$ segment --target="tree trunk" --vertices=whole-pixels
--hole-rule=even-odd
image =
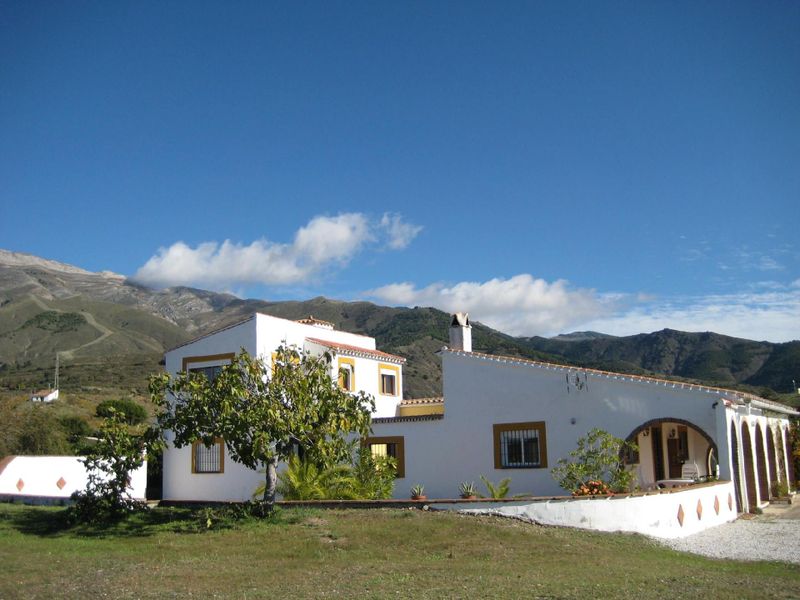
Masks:
[[[268,511],[272,510],[274,506],[276,493],[277,481],[277,458],[272,458],[267,460],[266,471],[266,480],[263,500]]]

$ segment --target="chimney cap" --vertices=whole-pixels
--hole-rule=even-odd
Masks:
[[[471,327],[469,320],[469,314],[465,312],[459,312],[453,314],[452,318],[451,327]]]

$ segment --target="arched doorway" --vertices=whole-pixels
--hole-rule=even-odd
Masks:
[[[778,462],[776,456],[776,449],[774,441],[774,431],[769,425],[766,427],[767,455],[767,462],[770,478],[770,482],[774,489],[779,480],[778,467]]]
[[[627,436],[626,441],[637,445],[639,451],[633,456],[625,458],[627,463],[636,465],[638,484],[644,489],[674,485],[678,485],[682,483],[703,480],[710,475],[716,475],[716,459],[719,455],[716,443],[704,430],[687,420],[674,417],[663,417],[642,423]],[[709,465],[713,463],[713,472],[709,472]]]
[[[734,422],[732,420],[730,427],[730,442],[733,472],[732,477],[734,484],[737,507],[737,512],[743,512],[744,508],[744,499],[742,495],[742,486],[739,459],[739,449],[738,438]]]
[[[749,510],[753,513],[757,507],[756,480],[753,457],[753,448],[748,425],[746,421],[742,421],[741,428],[741,434],[742,452],[744,464],[744,484]]]
[[[755,449],[759,494],[761,501],[765,502],[769,500],[769,490],[766,459],[764,448],[764,440],[760,423],[756,423],[755,439],[756,445]]]

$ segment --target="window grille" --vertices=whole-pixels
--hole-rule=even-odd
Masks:
[[[196,473],[222,473],[222,441],[216,441],[209,446],[205,446],[202,441],[194,442],[194,452],[193,471]]]
[[[539,442],[538,431],[530,429],[528,430],[515,430],[503,431],[501,434],[501,460],[502,466],[507,468],[520,467],[531,467],[538,466],[540,462]]]
[[[493,424],[494,465],[496,469],[519,468],[547,468],[547,446],[546,425],[544,421],[532,421],[528,422],[506,423]]]

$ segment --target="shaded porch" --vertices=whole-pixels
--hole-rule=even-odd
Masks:
[[[719,478],[718,455],[716,442],[701,428],[688,421],[671,416],[647,421],[632,431],[625,440],[637,444],[638,452],[630,452],[624,461],[636,472],[636,483],[640,489],[647,490],[662,487],[671,487]]]

